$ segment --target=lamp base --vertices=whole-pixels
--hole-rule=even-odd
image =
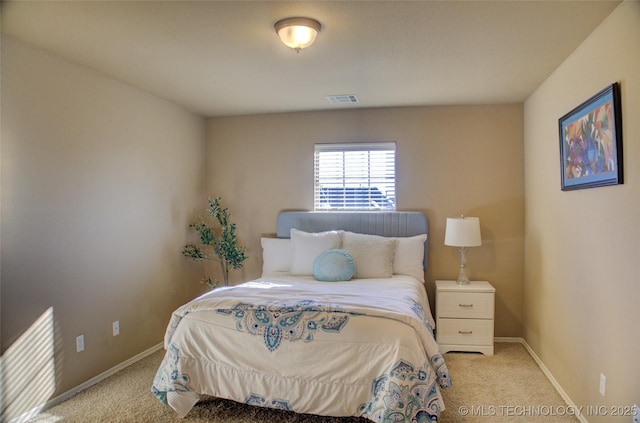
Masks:
[[[466,251],[464,247],[458,249],[460,257],[460,268],[458,277],[456,281],[458,285],[469,285],[470,281],[465,271],[466,267]]]
[[[460,272],[456,281],[457,284],[460,285],[469,285],[470,283],[470,281],[465,272],[464,269],[461,268]]]

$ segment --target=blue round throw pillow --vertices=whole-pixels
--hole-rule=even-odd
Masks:
[[[355,272],[355,262],[350,253],[345,250],[335,249],[330,249],[321,253],[315,260],[313,266],[313,270],[315,279],[328,282],[347,281],[351,279]]]

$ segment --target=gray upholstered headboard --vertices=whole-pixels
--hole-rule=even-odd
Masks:
[[[424,234],[428,234],[428,221],[425,215],[419,212],[283,212],[278,215],[277,222],[277,236],[281,238],[289,238],[291,228],[297,229],[308,232],[319,232],[331,230],[343,230],[360,233],[392,237],[406,237]],[[425,243],[423,264],[425,269],[427,268],[428,237]]]

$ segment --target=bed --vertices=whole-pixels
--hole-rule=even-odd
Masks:
[[[360,416],[375,422],[400,421],[414,422],[435,421],[445,407],[439,390],[451,385],[449,372],[433,335],[435,326],[424,286],[424,269],[426,265],[428,223],[424,214],[415,212],[352,213],[330,212],[283,212],[278,217],[276,238],[262,238],[263,272],[260,278],[235,286],[218,288],[180,307],[173,313],[165,335],[165,356],[158,370],[151,389],[158,399],[172,408],[183,418],[204,394],[252,405],[290,410],[295,412],[329,416]]]

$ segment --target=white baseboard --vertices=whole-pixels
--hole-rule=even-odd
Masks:
[[[508,342],[521,343],[530,355],[559,394],[569,407],[577,411],[579,409],[571,399],[551,373],[524,338],[510,337],[495,337],[494,342]],[[588,423],[588,420],[580,413],[576,413],[576,418],[582,423]]]
[[[119,371],[150,355],[164,347],[162,342],[154,346],[115,366],[107,370],[85,382],[49,400],[45,403],[30,410],[15,418],[10,420],[9,423],[21,423],[26,421],[43,411],[61,403],[66,400],[113,375]]]

